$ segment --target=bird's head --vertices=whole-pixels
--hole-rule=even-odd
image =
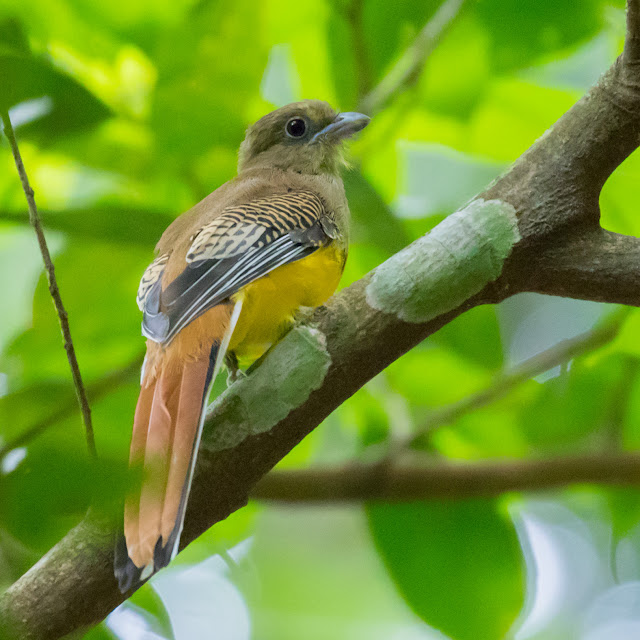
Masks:
[[[295,171],[306,174],[337,173],[342,163],[342,141],[364,128],[369,122],[369,116],[353,112],[339,113],[333,110],[326,102],[318,100],[305,100],[284,106],[264,116],[248,129],[239,153],[239,171],[255,168],[276,168]]]

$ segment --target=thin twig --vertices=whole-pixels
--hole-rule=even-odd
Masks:
[[[640,361],[635,355],[627,354],[622,363],[622,371],[613,389],[606,406],[602,432],[603,447],[612,452],[619,452],[623,447],[625,420],[629,411],[629,406],[640,369]]]
[[[388,466],[382,475],[379,465],[361,465],[332,469],[281,470],[272,472],[259,481],[251,493],[253,499],[302,503],[335,502],[374,500],[405,501],[432,499],[458,499],[495,496],[512,491],[538,491],[585,483],[624,485],[640,485],[640,453],[624,453],[616,454],[602,453],[589,455],[543,459],[488,463],[442,463],[432,466],[421,464]]]
[[[28,205],[30,221],[35,231],[45,267],[49,286],[49,290],[57,312],[64,341],[64,345],[71,370],[76,393],[81,410],[86,433],[87,445],[92,456],[97,457],[95,441],[91,418],[91,413],[75,352],[68,322],[68,316],[63,304],[55,276],[55,272],[38,213],[34,197],[34,193],[29,183],[28,177],[23,163],[8,112],[3,109],[0,113],[4,128],[4,132],[9,142]]]
[[[458,401],[432,411],[420,428],[407,439],[394,445],[395,452],[417,445],[424,437],[440,427],[451,424],[463,416],[502,398],[515,388],[533,378],[580,355],[594,350],[610,342],[616,337],[629,310],[624,309],[606,323],[582,334],[560,342],[549,349],[532,357],[511,369],[500,374],[491,385],[479,392],[466,397]]]
[[[640,63],[640,0],[627,0],[626,18],[627,26],[623,56],[626,68],[633,74]]]
[[[371,115],[383,108],[389,100],[414,85],[418,80],[427,60],[440,42],[446,32],[460,12],[465,0],[446,0],[422,29],[415,39],[392,68],[382,79],[361,101],[358,110]]]
[[[356,83],[358,102],[369,93],[372,85],[372,80],[370,63],[368,58],[363,26],[363,0],[352,0],[348,8],[344,13],[350,27],[356,73]]]
[[[30,426],[17,436],[0,447],[0,462],[10,451],[23,446],[63,420],[74,414],[78,402],[72,401],[62,405],[43,419]],[[121,385],[125,381],[139,373],[143,360],[143,356],[138,356],[123,368],[108,374],[102,378],[87,385],[87,395],[91,402],[96,401]]]

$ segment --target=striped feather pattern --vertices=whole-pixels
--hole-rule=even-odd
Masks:
[[[146,298],[153,287],[163,274],[165,266],[169,258],[169,254],[163,254],[159,256],[148,266],[143,275],[140,282],[136,298],[138,306],[141,311],[144,311]]]
[[[293,229],[308,229],[321,218],[324,208],[321,199],[312,191],[298,191],[263,198],[225,210],[220,216],[202,228],[196,236],[187,254],[186,261],[190,263],[201,260],[230,258],[242,253],[251,247],[261,248],[273,242],[276,238]]]

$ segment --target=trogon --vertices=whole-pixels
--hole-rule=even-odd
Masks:
[[[299,308],[322,305],[335,291],[344,268],[348,248],[349,212],[340,170],[343,163],[343,141],[366,126],[370,118],[355,112],[337,113],[325,101],[307,100],[284,106],[264,116],[248,129],[239,151],[238,174],[177,219],[167,228],[156,247],[157,256],[143,274],[136,300],[143,314],[142,330],[148,341],[141,379],[141,389],[135,413],[129,465],[142,471],[142,479],[125,499],[123,533],[116,544],[115,573],[123,593],[168,564],[177,552],[200,440],[208,395],[213,382],[223,363],[236,374],[238,362],[255,360],[289,328]]]

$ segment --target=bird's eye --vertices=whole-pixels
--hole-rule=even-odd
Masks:
[[[305,121],[301,118],[292,118],[287,122],[286,127],[286,132],[290,137],[297,138],[304,136],[306,132],[306,125]]]

